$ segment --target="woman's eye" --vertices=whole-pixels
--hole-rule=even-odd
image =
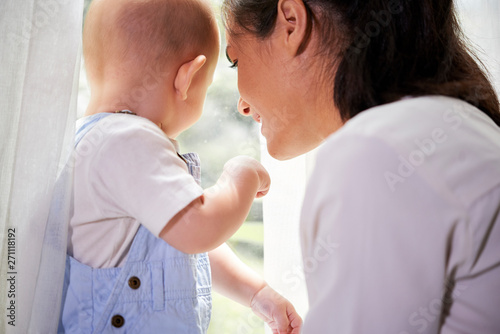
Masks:
[[[225,52],[227,60],[231,63],[230,68],[237,68],[238,62],[238,60],[236,59],[232,60],[230,56],[229,55],[228,50],[230,47],[231,46],[227,46]]]

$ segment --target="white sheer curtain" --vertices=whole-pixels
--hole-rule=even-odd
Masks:
[[[269,192],[263,199],[264,245],[264,273],[266,281],[276,290],[291,301],[301,316],[305,316],[308,306],[305,279],[307,272],[303,269],[299,235],[299,220],[302,203],[308,176],[312,169],[315,159],[315,151],[284,162],[275,160],[268,154],[265,143],[265,139],[262,139],[261,152],[261,160],[271,176],[271,187]],[[269,328],[265,327],[269,334]]]
[[[269,171],[272,179],[272,185],[269,194],[263,199],[264,207],[264,263],[266,280],[276,289],[293,302],[300,314],[304,317],[307,312],[307,293],[305,287],[305,277],[312,272],[318,264],[315,259],[307,259],[304,269],[300,253],[299,216],[306,183],[314,162],[314,152],[285,162],[278,162],[268,155],[265,146],[262,146],[262,162]],[[471,42],[478,55],[485,66],[499,94],[500,92],[500,0],[458,0],[456,3],[465,34]]]
[[[457,5],[460,20],[466,36],[471,43],[474,50],[483,63],[486,70],[489,74],[498,94],[500,94],[500,1],[496,0],[458,0]]]
[[[1,288],[0,297],[0,333],[54,333],[57,329],[66,247],[66,227],[70,198],[66,197],[51,214],[64,220],[53,220],[48,223],[49,211],[57,177],[68,158],[74,135],[74,125],[76,110],[77,83],[80,55],[83,0],[1,0],[0,5],[0,132],[0,283]],[[66,192],[65,185],[61,190]]]

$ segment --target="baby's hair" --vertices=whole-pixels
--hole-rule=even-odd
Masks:
[[[104,62],[111,61],[121,63],[124,67],[128,64],[158,68],[172,61],[178,65],[195,57],[200,54],[206,55],[217,44],[218,36],[214,27],[216,23],[214,15],[208,3],[203,0],[128,0],[124,1],[108,0],[94,0],[96,6],[103,5],[108,6],[113,3],[117,5],[116,9],[104,15],[104,9],[95,14],[91,5],[84,29],[84,54],[86,63],[93,62],[92,67],[98,72],[103,70]]]

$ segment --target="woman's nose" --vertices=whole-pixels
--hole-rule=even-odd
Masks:
[[[238,103],[238,110],[242,115],[246,116],[250,116],[251,114],[251,109],[249,104],[244,100],[240,97]]]

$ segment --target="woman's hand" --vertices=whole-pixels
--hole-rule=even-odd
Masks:
[[[255,294],[251,302],[251,308],[254,313],[265,321],[273,331],[273,334],[299,334],[302,326],[302,320],[295,310],[291,303],[266,284],[266,285]]]

